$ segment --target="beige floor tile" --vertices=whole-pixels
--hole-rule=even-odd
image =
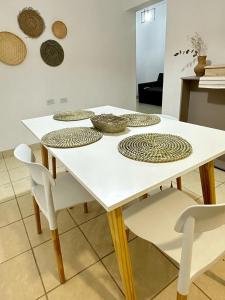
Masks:
[[[31,251],[29,251],[16,257],[4,263],[0,264],[0,298],[3,300],[33,300],[40,296],[44,294],[44,290],[36,267],[33,256]]]
[[[105,212],[104,208],[96,201],[93,201],[88,203],[88,214],[84,213],[84,205],[82,204],[77,205],[71,209],[69,211],[73,218],[76,222],[78,224],[84,223],[85,222],[96,217]]]
[[[24,195],[30,192],[31,186],[31,182],[29,177],[25,177],[27,178],[24,178],[20,180],[13,182],[12,183],[15,194],[18,197]]]
[[[103,214],[92,220],[80,226],[81,229],[84,233],[93,247],[100,257],[101,258],[108,254],[114,250],[114,248],[108,223],[107,215]]]
[[[5,171],[7,171],[7,169],[3,158],[2,157],[1,155],[0,157],[0,172]]]
[[[19,220],[21,219],[20,211],[19,210],[16,200],[14,199],[0,204],[0,227],[4,226]]]
[[[23,166],[24,166],[24,164],[18,160],[13,156],[8,156],[5,158],[5,162],[8,170],[15,168],[17,168]]]
[[[110,228],[109,228],[107,216],[106,214],[103,214],[92,220],[88,221],[88,222],[81,225],[80,227],[91,244],[92,246],[98,254],[100,258],[101,258],[107,255],[113,251],[114,251],[114,248],[111,236]],[[129,235],[129,240],[133,239],[135,236],[131,231]]]
[[[24,178],[29,177],[29,172],[28,167],[24,166],[21,166],[21,167],[10,169],[9,170],[9,174],[12,181],[17,181]]]
[[[8,172],[9,171],[0,171],[0,185],[4,185],[10,183],[10,178]]]
[[[37,234],[36,227],[35,216],[33,215],[29,217],[24,219],[24,221],[28,234],[32,247],[34,247],[46,241],[51,239],[50,231],[48,222],[46,218],[45,218],[43,214],[41,214],[41,218],[42,232],[41,234]],[[63,210],[59,212],[57,220],[58,222],[58,226],[59,232],[60,234],[69,230],[76,226],[73,220],[67,211],[68,210]]]
[[[78,228],[75,228],[70,231],[60,235],[60,239],[62,251],[65,273],[66,278],[68,279],[97,261],[97,257],[84,237]],[[59,282],[57,270],[55,262],[55,258],[52,243],[53,242],[49,241],[35,248],[34,249],[35,254],[42,276],[47,291],[59,285]]]
[[[211,267],[211,269],[199,277],[197,279],[195,282],[197,286],[199,286],[211,299],[216,300],[224,300],[225,298],[225,256],[224,258],[218,261],[215,265]]]
[[[225,181],[225,171],[215,168],[214,169],[215,175],[215,179],[217,182],[224,183]],[[199,169],[194,170],[199,173]]]
[[[8,184],[4,185],[1,185],[0,188],[0,203],[7,201],[11,199],[15,198],[15,196],[11,183]]]
[[[23,221],[19,221],[15,223],[13,223],[5,227],[0,228],[0,263],[9,259],[29,249],[30,249],[29,241],[28,240],[23,223],[21,222]]]
[[[158,295],[154,298],[152,299],[157,300],[174,300],[176,299],[177,287],[177,281],[175,281],[172,283]],[[194,300],[208,300],[209,298],[205,295],[203,294],[201,290],[199,290],[196,286],[192,284],[190,291],[189,298],[187,299]]]
[[[22,215],[23,218],[30,216],[34,214],[33,203],[31,192],[27,194],[20,197],[17,197],[17,199]]]
[[[183,186],[192,192],[200,196],[202,196],[202,190],[201,186],[200,177],[198,172],[193,171],[189,173],[182,176],[182,180]],[[216,181],[216,186],[220,184],[220,182]]]
[[[94,300],[120,300],[124,299],[123,295],[100,262],[99,262],[76,276],[67,282],[66,284],[62,285],[51,292],[48,295],[49,300],[59,300],[64,299],[69,300],[78,299],[83,300],[87,299]]]
[[[216,189],[217,203],[225,203],[225,184],[221,184],[223,185],[218,186]]]
[[[12,149],[8,150],[6,150],[2,152],[2,154],[3,158],[7,158],[13,156],[14,154],[13,155],[14,150]]]
[[[39,300],[47,300],[47,297],[45,296],[41,296],[43,297],[36,299]]]
[[[129,247],[131,256],[134,275],[137,294],[137,299],[149,299],[168,285],[172,280],[176,278],[178,272],[176,267],[157,249],[149,243],[141,239],[137,238],[129,243]],[[103,262],[118,284],[122,287],[121,281],[118,270],[116,258],[114,253],[103,259]]]

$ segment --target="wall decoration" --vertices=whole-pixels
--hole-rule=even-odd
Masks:
[[[30,8],[25,8],[19,13],[18,17],[18,21],[20,29],[27,35],[32,38],[36,38],[40,36],[43,32],[45,28],[45,24],[43,19],[39,13],[39,12],[29,7]]]
[[[59,43],[54,40],[46,40],[41,46],[40,50],[41,56],[43,60],[47,65],[52,66],[57,66],[61,64],[63,62],[64,58],[64,51],[62,47]]]
[[[14,34],[10,32],[0,32],[0,61],[6,64],[11,65],[17,65],[23,62],[26,56],[27,52],[26,46],[24,42],[17,36]]]
[[[65,24],[61,21],[55,21],[52,26],[52,31],[55,36],[60,39],[62,39],[66,37],[67,33],[67,28]]]

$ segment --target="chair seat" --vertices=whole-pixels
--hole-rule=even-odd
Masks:
[[[153,196],[136,203],[124,210],[125,225],[138,236],[154,244],[179,264],[180,263],[182,242],[182,234],[176,232],[174,229],[175,224],[182,211],[188,207],[197,204],[190,196],[183,192],[175,189],[169,188]],[[203,266],[211,264],[215,261],[215,258],[224,254],[225,244],[225,226],[222,226],[217,229],[200,234],[196,234],[194,240],[191,273],[192,278],[198,276],[200,270],[205,270]]]
[[[56,212],[57,211],[70,207],[74,206],[80,203],[94,201],[94,199],[76,180],[67,172],[63,173],[57,174],[56,185],[52,187],[53,199]],[[46,202],[44,192],[44,186],[40,185],[36,185],[32,190],[34,196],[39,206],[45,214],[46,210]]]

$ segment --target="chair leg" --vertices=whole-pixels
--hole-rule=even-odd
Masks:
[[[177,188],[178,190],[182,190],[182,184],[181,177],[177,177],[179,178],[176,178]]]
[[[40,210],[38,205],[34,197],[33,198],[33,204],[35,216],[36,222],[37,233],[40,234],[42,233],[41,225],[40,214]]]
[[[65,276],[63,263],[61,249],[59,238],[58,231],[58,229],[54,229],[56,230],[51,230],[51,235],[53,243],[56,259],[58,271],[60,282],[60,283],[64,283],[65,281]]]
[[[84,213],[87,214],[88,212],[88,203],[86,201],[84,204]]]
[[[177,293],[177,300],[187,300],[188,295],[187,297],[187,295],[183,295],[178,292]]]
[[[52,168],[53,178],[56,179],[56,159],[53,155],[52,157]]]

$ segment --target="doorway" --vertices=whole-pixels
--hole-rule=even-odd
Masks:
[[[137,89],[137,106],[135,110],[146,113],[161,113],[162,109],[163,86],[164,68],[165,49],[166,29],[166,15],[167,11],[166,2],[165,0],[144,8],[136,12],[136,67]]]

